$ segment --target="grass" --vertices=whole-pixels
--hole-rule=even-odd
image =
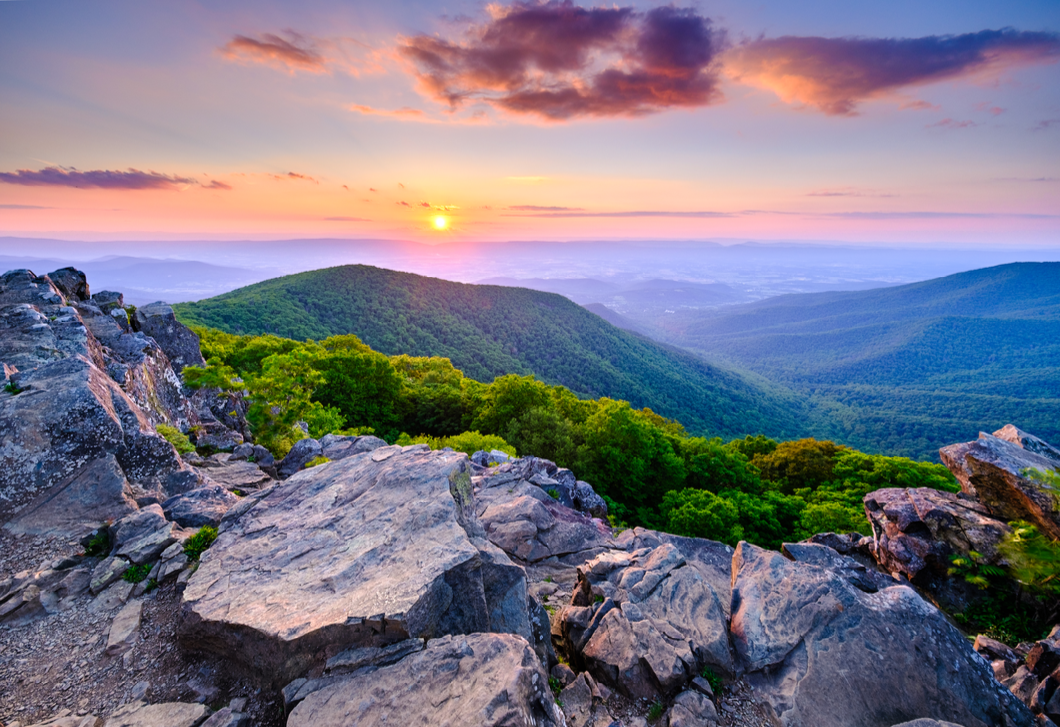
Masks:
[[[209,548],[216,539],[218,535],[217,529],[209,526],[204,526],[194,535],[185,542],[184,551],[191,561],[198,561],[204,551]]]
[[[153,568],[153,564],[148,563],[138,565],[134,565],[127,569],[122,575],[122,579],[129,583],[139,583],[146,579]]]

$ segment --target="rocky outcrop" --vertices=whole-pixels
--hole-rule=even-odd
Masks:
[[[180,373],[184,367],[193,365],[200,366],[205,363],[200,350],[198,337],[188,328],[176,320],[172,307],[163,302],[156,302],[137,308],[133,321],[133,327],[138,331],[154,339],[166,354],[176,372]]]
[[[943,447],[939,452],[942,460],[960,482],[963,490],[986,507],[992,516],[1003,521],[1024,520],[1033,524],[1052,539],[1060,538],[1060,493],[1039,481],[1024,475],[1027,470],[1060,470],[1060,460],[1055,459],[1054,448],[1010,425],[992,435],[981,432],[977,441]]]
[[[1004,560],[998,548],[1004,537],[1013,531],[1007,524],[990,516],[988,508],[969,497],[926,488],[888,488],[875,491],[865,497],[865,509],[874,533],[874,553],[880,565],[889,572],[902,574],[917,584],[928,584],[932,578],[945,577],[951,565],[950,556],[976,551],[983,562],[994,565],[1004,565]]]
[[[323,658],[327,650],[383,645],[411,637],[424,638],[463,633],[505,631],[531,639],[525,578],[503,553],[487,544],[474,515],[468,458],[462,454],[429,451],[426,446],[388,447],[308,469],[265,491],[248,496],[227,514],[217,541],[204,557],[184,592],[184,641],[189,647],[223,653],[247,667],[265,670],[269,679],[286,682]]]
[[[952,721],[965,727],[1012,726],[1031,727],[1034,718],[1028,710],[995,680],[990,667],[972,649],[961,633],[908,586],[896,586],[867,594],[828,568],[789,561],[781,555],[742,542],[734,554],[731,631],[738,664],[758,692],[771,705],[777,725],[889,727],[899,722],[922,718]]]
[[[517,636],[498,634],[471,634],[431,639],[426,648],[390,665],[322,683],[295,707],[288,720],[288,727],[339,727],[351,724],[402,724],[474,725],[478,727],[506,727],[510,725],[536,725],[540,727],[560,727],[566,724],[549,688],[547,674],[526,642]]]
[[[1060,721],[1060,625],[1045,638],[1033,643],[1021,644],[1015,649],[981,635],[975,639],[974,649],[989,662],[997,678],[1034,713],[1042,720]],[[1046,725],[1051,724],[1041,720],[1040,724]]]
[[[706,666],[730,675],[734,671],[727,630],[731,549],[723,544],[664,535],[638,529],[629,543],[630,552],[612,550],[599,555],[578,569],[579,581],[571,603],[557,614],[562,644],[571,661],[589,670],[597,679],[631,697],[654,699],[677,693]]]

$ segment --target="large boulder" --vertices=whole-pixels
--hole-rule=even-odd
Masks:
[[[179,374],[185,366],[201,366],[205,363],[200,350],[198,337],[187,327],[176,320],[172,307],[164,302],[157,302],[136,308],[134,323],[135,329],[154,339],[166,354],[174,369]]]
[[[73,267],[67,267],[49,273],[47,276],[69,302],[89,300],[91,296],[85,274]]]
[[[423,650],[408,656],[395,664],[326,682],[302,700],[288,717],[287,727],[345,727],[351,725],[463,725],[478,727],[508,727],[518,725],[535,725],[539,727],[562,727],[565,722],[549,688],[547,674],[526,641],[516,636],[497,634],[472,634],[432,639]]]
[[[731,675],[734,669],[727,628],[732,549],[722,543],[660,534],[638,528],[629,552],[613,550],[600,554],[579,569],[579,582],[570,605],[557,614],[564,649],[573,662],[586,667],[595,677],[631,697],[653,699],[678,692],[706,666]]]
[[[199,528],[205,526],[217,527],[228,510],[240,500],[219,484],[210,484],[167,499],[161,506],[167,518],[186,528]]]
[[[976,441],[948,446],[940,449],[940,457],[961,484],[963,490],[984,505],[992,516],[1004,521],[1025,520],[1039,527],[1042,532],[1052,539],[1060,538],[1060,493],[1025,474],[1027,470],[1060,471],[1060,460],[1054,459],[1053,448],[1011,426],[992,434],[981,433]],[[1009,441],[998,436],[1003,435],[1017,441]]]
[[[974,551],[980,554],[981,562],[993,565],[1004,565],[1004,559],[998,548],[1004,537],[1013,531],[1007,524],[990,516],[988,508],[965,495],[958,495],[927,488],[886,488],[869,493],[864,497],[865,509],[874,533],[874,553],[877,560],[888,572],[899,573],[918,584],[927,586],[933,578],[945,578],[951,565],[949,557]]]
[[[370,451],[386,446],[386,442],[378,437],[369,435],[355,436],[346,436],[331,434],[327,434],[319,440],[323,456],[333,461]]]
[[[290,477],[305,467],[308,462],[322,456],[322,448],[318,439],[306,438],[296,442],[288,453],[277,466],[277,471],[282,479]]]
[[[335,651],[356,646],[378,646],[413,637],[430,638],[451,634],[506,630],[531,639],[525,576],[502,552],[488,544],[475,517],[468,458],[460,453],[434,452],[424,446],[388,447],[307,469],[270,488],[244,498],[223,520],[219,538],[203,557],[184,593],[184,641],[189,647],[217,652],[277,683],[285,683]]]
[[[782,555],[741,542],[734,554],[731,633],[739,668],[772,710],[775,723],[782,726],[847,727],[885,727],[920,718],[951,721],[967,727],[1031,727],[1035,721],[1030,711],[996,681],[988,663],[974,652],[970,643],[939,611],[906,586],[895,586],[869,594],[828,568],[788,560]]]

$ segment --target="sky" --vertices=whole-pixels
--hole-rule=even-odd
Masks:
[[[140,2],[104,0],[0,0],[0,236],[135,239],[328,237],[419,241],[794,239],[879,243],[1056,246],[1060,239],[1060,7],[1056,0],[950,0],[855,3],[832,0],[675,3],[345,1]]]

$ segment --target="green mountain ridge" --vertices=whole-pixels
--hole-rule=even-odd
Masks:
[[[692,432],[729,437],[761,433],[780,438],[802,437],[815,431],[803,399],[754,377],[746,377],[707,362],[697,356],[617,328],[560,295],[519,288],[464,284],[360,265],[349,265],[271,279],[202,301],[173,306],[180,320],[238,334],[272,334],[301,340],[353,333],[380,353],[447,357],[468,376],[485,382],[504,374],[534,374],[550,384],[560,384],[582,396],[619,398],[679,421]]]

